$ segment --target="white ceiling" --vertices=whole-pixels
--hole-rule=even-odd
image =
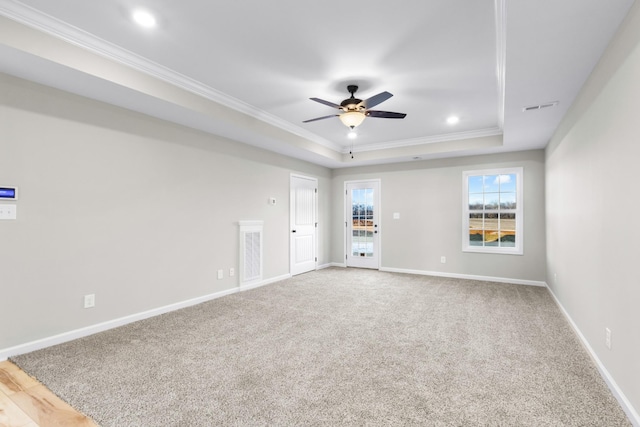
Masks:
[[[294,0],[225,2],[154,0],[121,0],[90,2],[83,0],[0,0],[5,31],[0,33],[0,71],[333,168],[367,164],[544,148],[634,0],[406,0],[396,5],[380,0],[358,3],[341,1],[305,2]],[[336,118],[304,124],[303,120],[335,113],[330,107],[308,100],[315,96],[338,104],[348,96],[347,83],[361,86],[357,96],[364,99],[386,90],[395,95],[374,109],[407,113],[405,120],[369,118],[359,127],[356,141],[347,139],[347,128]],[[159,24],[155,29],[138,28],[130,19],[132,5],[155,13]],[[522,107],[556,101],[557,107],[524,113]],[[461,118],[455,127],[445,122],[450,114]]]

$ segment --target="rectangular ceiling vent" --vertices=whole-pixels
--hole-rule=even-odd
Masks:
[[[525,112],[544,109],[547,108],[554,107],[558,105],[559,101],[553,101],[555,102],[550,102],[542,104],[523,107],[522,111]]]

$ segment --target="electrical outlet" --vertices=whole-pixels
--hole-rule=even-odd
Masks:
[[[235,271],[234,268],[230,268],[229,271],[229,276],[232,277],[235,275]]]
[[[440,261],[440,262],[444,264],[445,262],[446,264],[446,258],[445,256],[441,256]]]
[[[221,269],[220,268],[217,272],[217,276],[218,280],[223,279],[224,277],[224,271]]]
[[[93,308],[95,305],[95,294],[89,294],[84,296],[84,308]]]
[[[554,272],[554,284],[557,284],[557,273]]]
[[[611,350],[611,331],[609,328],[605,328],[605,344],[608,349]]]

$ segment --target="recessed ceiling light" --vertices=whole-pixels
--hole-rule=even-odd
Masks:
[[[446,120],[448,124],[453,125],[458,123],[460,119],[456,116],[452,116],[448,117],[447,120]]]
[[[133,12],[132,16],[134,21],[139,25],[146,28],[152,28],[156,26],[156,19],[150,12],[140,9],[138,9]]]
[[[354,130],[350,131],[347,135],[349,139],[355,139],[357,138],[357,134]]]

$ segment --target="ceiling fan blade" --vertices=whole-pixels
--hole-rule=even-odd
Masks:
[[[309,98],[312,100],[325,105],[335,108],[339,109],[341,108],[340,105],[318,98]]]
[[[315,121],[322,120],[334,117],[338,117],[339,115],[337,114],[333,114],[335,115],[330,115],[316,118],[303,121],[303,123],[306,123]]]
[[[371,110],[366,111],[366,113],[368,117],[385,118],[402,119],[406,117],[406,113],[391,112],[383,111]]]
[[[373,107],[385,101],[393,96],[392,94],[386,91],[385,91],[371,97],[363,101],[364,107],[368,109],[369,108]]]

